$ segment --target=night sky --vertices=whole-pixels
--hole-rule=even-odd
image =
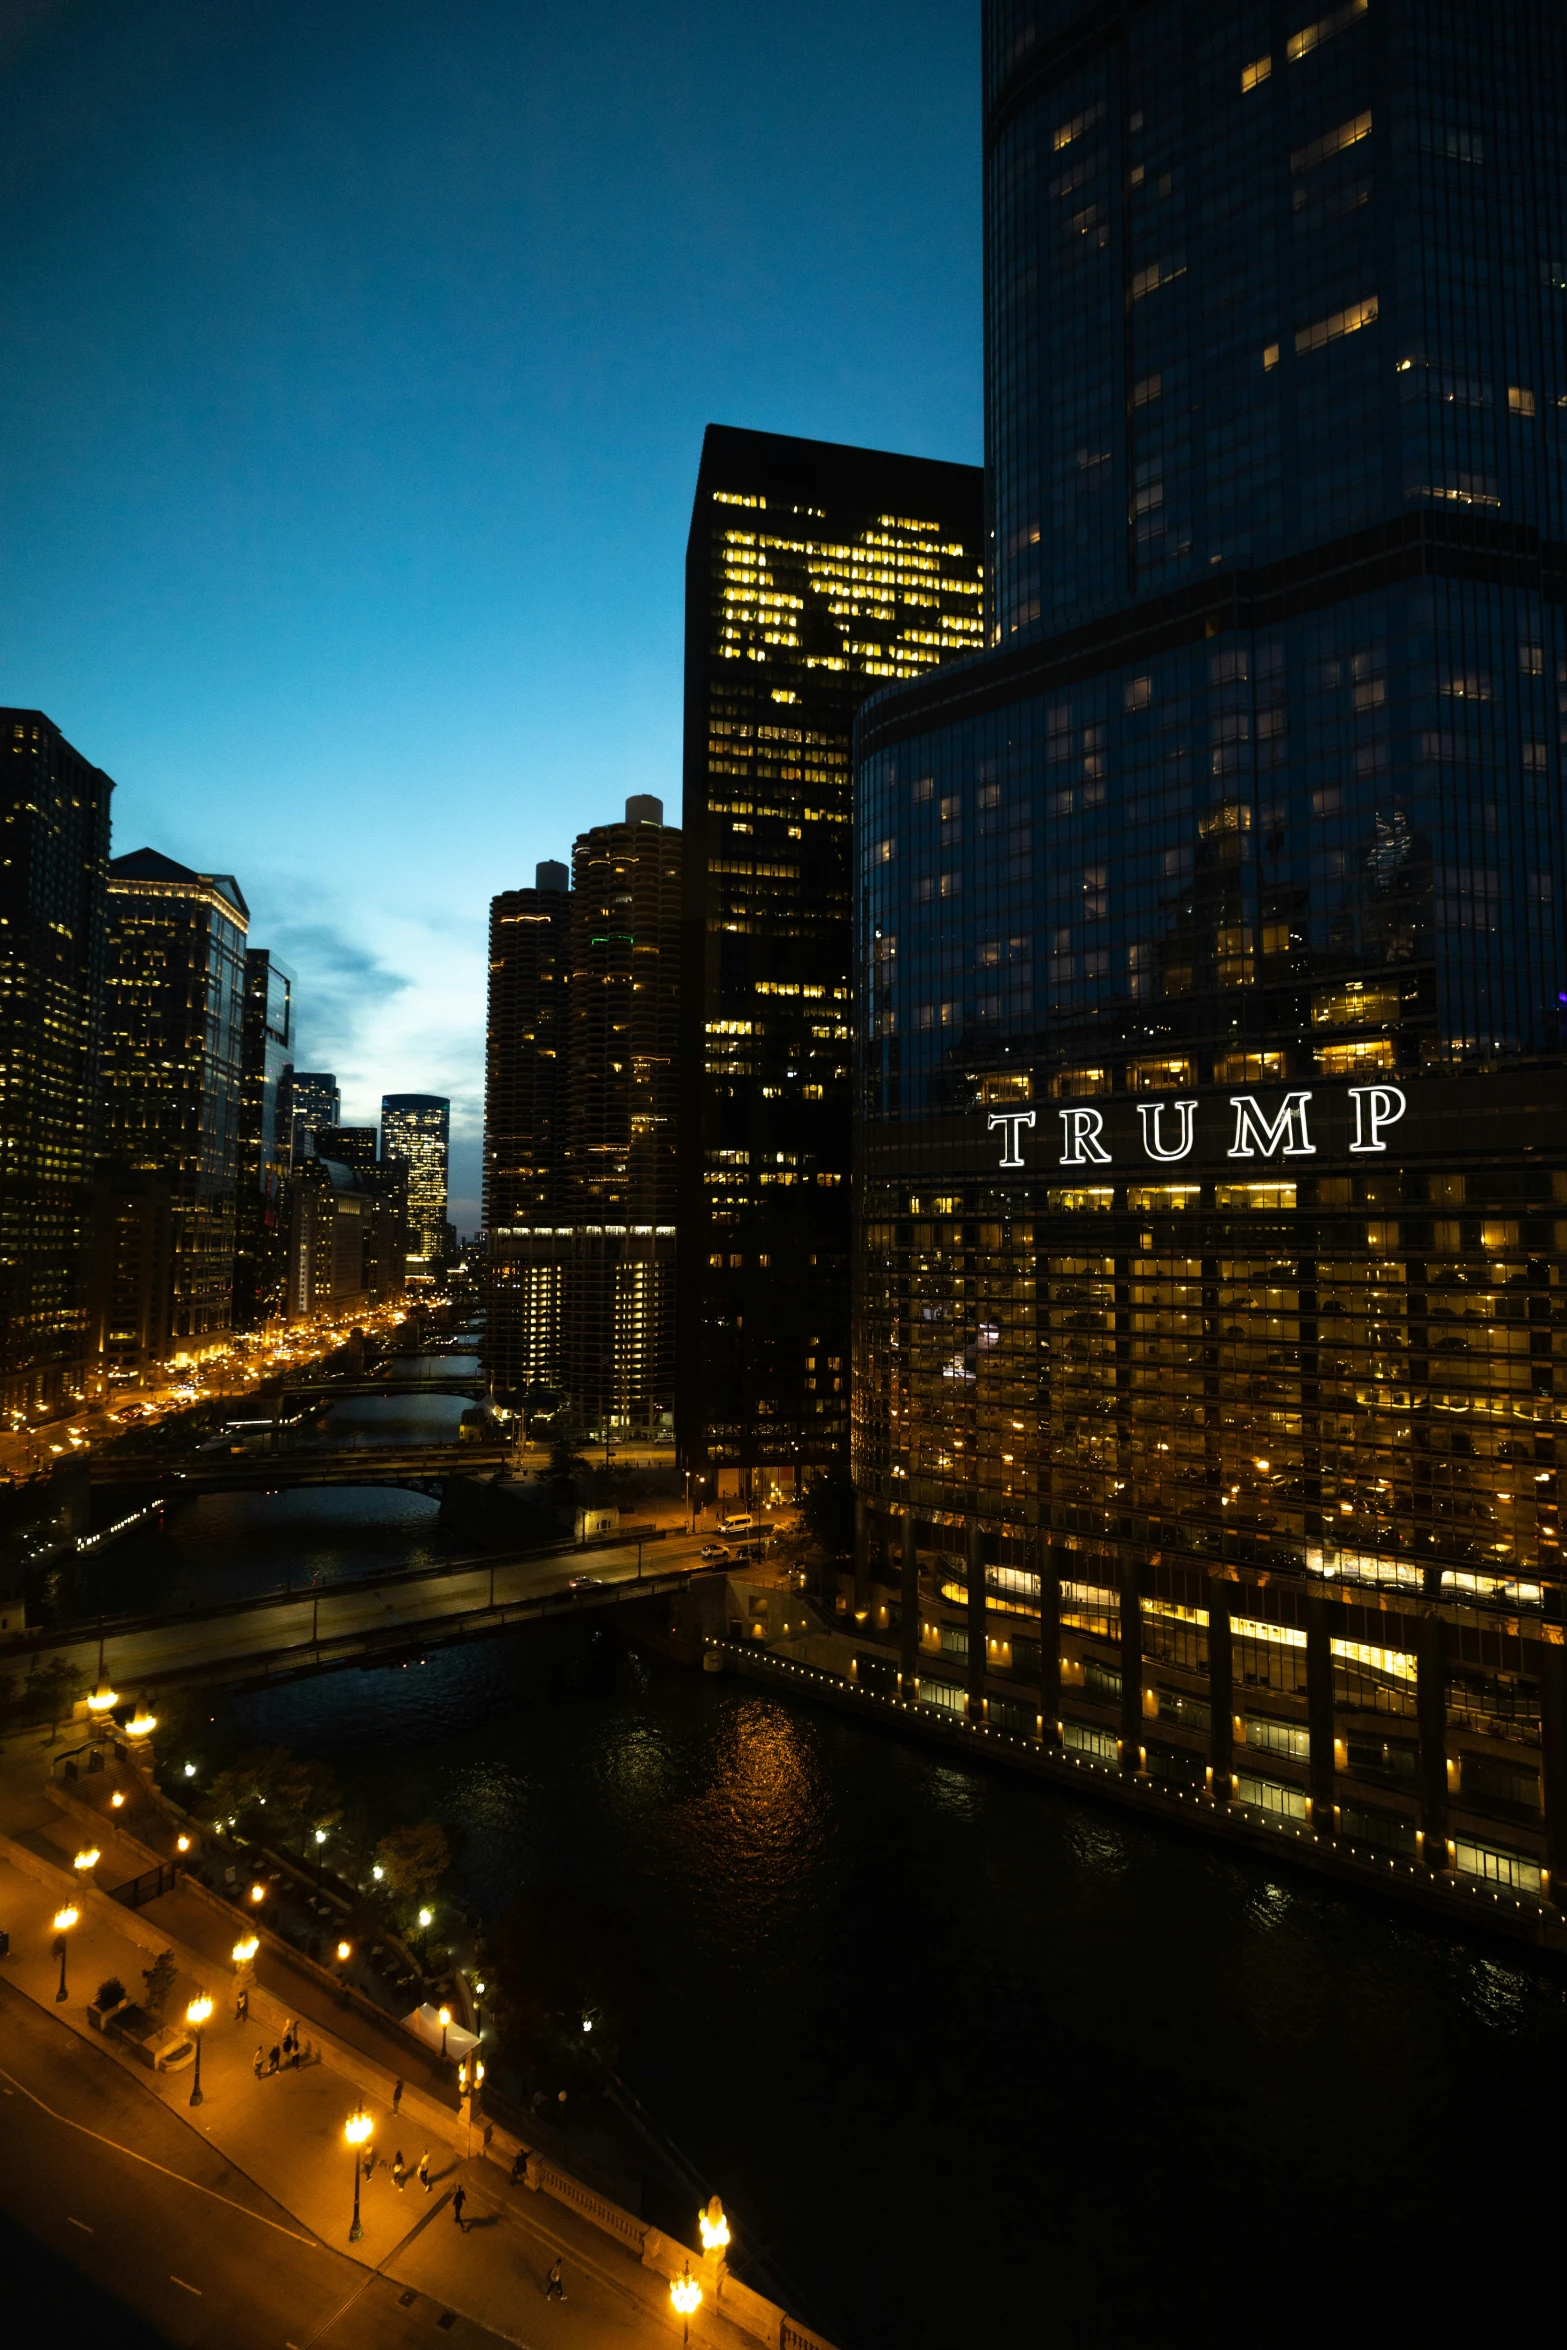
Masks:
[[[251,937],[295,963],[302,993],[301,1065],[337,1068],[349,1118],[373,1118],[383,1088],[451,1093],[457,1134],[454,1216],[476,1223],[487,900],[638,791],[657,792],[678,821],[682,558],[703,425],[710,419],[971,461],[981,457],[978,27],[972,0],[797,0],[788,9],[386,0],[12,0],[0,24],[7,138],[0,159],[6,291],[0,310],[0,701],[42,709],[117,782],[114,843],[237,874],[253,909]]]

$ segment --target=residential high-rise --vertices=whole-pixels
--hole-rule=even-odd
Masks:
[[[313,1134],[318,1126],[336,1127],[340,1121],[341,1099],[337,1078],[334,1073],[295,1069],[292,1081],[294,1147],[297,1156],[301,1134]]]
[[[287,1179],[292,1160],[292,1058],[296,1041],[293,973],[268,949],[246,948],[242,1050],[242,1081],[238,1151],[237,1240],[235,1275],[235,1327],[253,1330],[283,1315],[285,1308],[287,1241]]]
[[[561,1184],[564,1143],[565,1036],[570,962],[570,873],[565,863],[539,862],[534,887],[501,892],[491,902],[484,1156],[484,1221],[489,1240],[485,1362],[493,1392],[522,1401],[530,1389],[555,1384],[559,1374],[559,1267],[535,1260],[531,1235],[537,1226],[554,1227]],[[520,1255],[512,1255],[512,1234],[526,1231],[531,1237]]]
[[[110,1162],[169,1183],[171,1241],[168,1341],[174,1361],[193,1359],[227,1339],[233,1327],[247,908],[233,876],[195,872],[149,848],[113,860],[109,868],[109,956],[105,1030],[103,1148]],[[111,1368],[119,1342],[110,1337]]]
[[[449,1150],[449,1100],[422,1094],[395,1094],[382,1097],[381,1142],[383,1160],[404,1162],[408,1168],[409,1269],[425,1275],[445,1257],[448,1240],[447,1210]]]
[[[541,866],[539,889],[508,893],[494,901],[488,1127],[489,1340],[495,1384],[521,1401],[540,1390],[559,1390],[583,1430],[657,1433],[668,1427],[673,1403],[676,1086],[680,949],[680,833],[664,824],[660,800],[635,794],[621,823],[592,827],[574,843],[571,891],[560,865]]]
[[[43,712],[9,708],[0,713],[5,762],[0,791],[6,853],[0,872],[0,1411],[11,1419],[69,1408],[88,1390],[91,1367],[87,1296],[88,1238],[102,1033],[111,780],[72,748]]]
[[[1557,700],[1567,687],[1561,572],[1567,215],[1561,172],[1567,17],[1526,0],[1355,0],[1322,10],[991,0],[986,12],[987,468],[994,557],[989,656],[870,704],[858,732],[859,1204],[854,1473],[866,1516],[866,1564],[902,1582],[903,1691],[1184,1790],[1192,1808],[1231,1802],[1432,1873],[1559,1904],[1567,1870],[1567,1657],[1557,1496],[1566,1390],[1565,851]]]
[[[852,723],[867,693],[982,649],[982,501],[979,469],[710,425],[705,437],[687,556],[677,1426],[684,1464],[724,1493],[795,1488],[812,1469],[845,1457],[849,1343]]]

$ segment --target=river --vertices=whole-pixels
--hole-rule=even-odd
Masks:
[[[275,1741],[325,1756],[379,1821],[439,1816],[458,1846],[451,1892],[493,1916],[530,1876],[565,1876],[634,1909],[657,1967],[650,2016],[625,2066],[630,2082],[845,2350],[966,2350],[969,2344],[1141,2344],[1234,2337],[1267,2345],[1524,2323],[1547,2279],[1563,2186],[1560,2123],[1567,2015],[1558,1978],[1498,1946],[1456,1944],[1417,1916],[902,1741],[861,1723],[640,1656],[607,1632],[575,1625],[441,1655],[405,1673],[346,1673],[229,1699],[199,1760],[205,1772],[239,1745]],[[110,1550],[60,1596],[83,1613],[436,1556],[446,1540],[421,1496],[344,1492],[204,1499]]]

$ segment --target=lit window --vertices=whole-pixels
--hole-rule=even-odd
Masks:
[[[1243,93],[1247,93],[1271,77],[1274,62],[1269,54],[1254,60],[1243,67],[1241,74],[1241,86]]]
[[[1536,413],[1536,401],[1534,391],[1526,387],[1510,386],[1508,392],[1508,404],[1510,412],[1523,417],[1533,417]]]
[[[1375,322],[1378,316],[1378,300],[1375,294],[1296,331],[1295,350],[1299,356],[1345,337]]]

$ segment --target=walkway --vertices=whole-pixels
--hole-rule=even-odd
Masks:
[[[133,1916],[88,1893],[67,1948],[68,1999],[58,2002],[52,1914],[71,1894],[71,1823],[9,1778],[8,1843],[0,1857],[0,1924],[10,1935],[10,1955],[0,1963],[0,2091],[12,2160],[0,2168],[0,2204],[82,2263],[173,2339],[296,2350],[403,2339],[397,2311],[421,2309],[420,2336],[459,2321],[530,2350],[604,2350],[680,2339],[666,2278],[576,2211],[508,2181],[512,2140],[495,2139],[502,2160],[484,2159],[481,2130],[459,2118],[449,2069],[335,2002],[282,1954],[264,1954],[246,2022],[234,2020],[234,1971],[222,1946],[232,1929],[188,1888]],[[109,1975],[137,1994],[153,1950],[173,1946],[181,1972],[166,2013],[176,2022],[198,1989],[216,2001],[201,2045],[202,2104],[191,2107],[192,2068],[160,2076],[89,2028],[86,2003]],[[354,2172],[342,2125],[361,2097],[373,2123],[371,2176],[360,2184],[362,2240],[349,2244]],[[279,2040],[285,2017],[297,2018],[314,2055],[302,2067],[256,2077],[255,2052]],[[755,2350],[754,2342],[709,2305],[692,2335],[715,2350]],[[399,2150],[411,2168],[428,2151],[432,2186],[396,2185],[389,2164]],[[133,1871],[110,1830],[97,1876],[108,1882]],[[562,2305],[544,2300],[544,2279],[559,2258],[570,2298]],[[467,2227],[456,2225],[451,2195],[464,2187]]]

